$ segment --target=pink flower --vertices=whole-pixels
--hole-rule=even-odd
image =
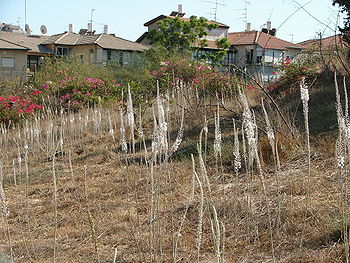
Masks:
[[[9,97],[9,99],[11,102],[15,102],[19,100],[19,98],[17,97]]]
[[[255,88],[251,85],[249,85],[247,86],[248,90],[253,90]]]
[[[86,95],[89,96],[92,94],[89,92],[87,92]]]
[[[39,91],[32,91],[32,94],[35,95],[40,94],[42,92],[38,90]]]

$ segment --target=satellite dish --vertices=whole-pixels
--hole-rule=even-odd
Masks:
[[[40,30],[42,34],[46,34],[47,32],[47,27],[45,25],[41,25]]]
[[[26,24],[25,27],[25,31],[27,34],[31,34],[31,30],[28,24]]]

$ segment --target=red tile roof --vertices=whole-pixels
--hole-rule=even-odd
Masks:
[[[292,42],[285,41],[274,36],[258,31],[246,31],[242,32],[228,33],[228,39],[230,43],[234,46],[241,45],[258,45],[266,49],[277,49],[281,50],[292,49],[300,49],[304,48],[300,45],[291,43]]]
[[[310,49],[319,49],[321,44],[321,49],[323,50],[337,46],[341,48],[350,46],[349,43],[348,43],[343,40],[341,35],[336,35],[328,37],[320,39],[313,39],[304,41],[300,43],[299,44],[305,48]]]

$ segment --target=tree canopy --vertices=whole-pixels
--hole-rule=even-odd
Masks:
[[[152,45],[156,45],[164,47],[170,51],[181,51],[192,48],[197,41],[197,40],[202,39],[207,35],[210,30],[214,29],[218,26],[212,23],[208,23],[208,20],[202,17],[198,18],[195,16],[193,16],[188,20],[181,19],[177,17],[173,18],[168,18],[157,22],[158,28],[151,30],[148,36],[149,41]],[[205,41],[201,40],[200,41],[199,45],[205,45]]]
[[[346,16],[344,22],[344,27],[339,29],[341,30],[341,31],[344,36],[345,40],[349,42],[350,44],[350,1],[348,0],[333,0],[333,5],[338,5],[340,8],[341,12],[346,14]]]

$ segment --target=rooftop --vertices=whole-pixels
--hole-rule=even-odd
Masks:
[[[4,32],[0,31],[0,38],[5,40],[27,48],[27,50],[28,48],[30,53],[45,53],[49,54],[53,52],[48,48],[40,44],[49,37],[45,36],[35,35],[29,35],[21,33],[8,32]]]
[[[67,32],[55,35],[48,38],[41,43],[44,44],[69,45],[79,45],[96,44],[105,49],[114,49],[123,50],[138,51],[142,51],[148,49],[146,46],[138,43],[121,38],[115,36],[111,34],[99,34],[83,35],[70,32]]]
[[[247,31],[231,33],[228,33],[228,39],[231,44],[235,46],[236,45],[258,45],[266,49],[276,49],[280,50],[291,49],[303,49],[302,45],[292,43],[278,38],[274,36],[267,34],[263,32],[252,30],[254,31]]]
[[[319,49],[321,45],[321,49],[326,49],[331,47],[335,47],[337,46],[341,48],[350,46],[349,45],[349,43],[345,42],[342,37],[342,36],[338,34],[339,35],[334,35],[329,37],[318,39],[313,39],[304,41],[299,43],[299,45],[303,46],[304,48],[313,49]]]

